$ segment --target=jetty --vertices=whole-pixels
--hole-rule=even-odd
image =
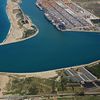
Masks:
[[[39,31],[39,30],[36,25],[33,24],[30,18],[26,15],[24,13],[20,7],[21,0],[7,0],[7,2],[6,11],[11,24],[8,34],[5,39],[1,44],[0,42],[0,45],[2,45],[18,42],[23,41],[27,39],[31,38],[37,35]]]

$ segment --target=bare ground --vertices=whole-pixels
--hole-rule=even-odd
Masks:
[[[87,10],[94,14],[98,17],[100,17],[100,0],[71,0],[76,3]]]

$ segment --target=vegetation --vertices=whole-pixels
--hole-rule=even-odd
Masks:
[[[60,97],[56,100],[99,100],[100,97],[98,96],[74,96],[76,97],[72,96],[74,97]],[[53,100],[53,99],[52,98],[52,100]]]
[[[18,79],[20,78],[15,78],[11,79],[7,85],[6,91],[7,90],[6,94],[12,94],[27,95],[33,95],[40,94],[51,93],[52,92],[52,88],[53,80],[45,79],[43,79],[31,77],[29,78],[24,78]]]
[[[23,36],[22,38],[26,38],[32,36],[34,33],[35,35],[36,30],[34,29],[28,29],[24,31]]]
[[[31,77],[19,76],[10,77],[9,83],[8,83],[6,87],[6,90],[5,94],[8,95],[6,94],[10,95],[8,94],[17,95],[15,94],[22,95],[36,95],[53,94],[57,94],[70,93],[75,93],[75,96],[58,96],[56,95],[55,98],[58,98],[55,100],[99,100],[100,97],[95,95],[85,95],[84,92],[84,88],[79,85],[81,84],[77,83],[76,83],[71,80],[68,77],[65,73],[65,70],[60,70],[58,71],[57,72],[58,76],[57,76],[53,78],[46,79],[42,78]],[[96,75],[98,75],[99,78],[100,76],[100,62],[98,65],[94,65],[86,67],[87,69]],[[42,100],[54,100],[54,97],[49,97],[50,96],[46,97],[42,96],[41,99]],[[47,99],[48,98],[50,99]]]
[[[16,0],[12,0],[12,2],[16,2]]]
[[[87,69],[93,74],[99,78],[100,78],[100,62],[99,64],[93,66],[89,66],[85,68]]]
[[[59,76],[57,77],[52,78],[48,79],[44,79],[32,77],[26,78],[21,78],[17,76],[10,79],[10,80],[6,87],[6,91],[5,94],[12,94],[27,95],[32,95],[45,94],[64,93],[64,92],[67,93],[79,93],[83,92],[83,88],[79,85],[74,85],[74,82],[73,82],[67,78],[63,72],[62,70],[60,73],[59,71]],[[75,84],[77,84],[76,82]]]
[[[19,19],[17,23],[20,29],[23,28],[23,25]]]
[[[100,96],[82,96],[84,97],[80,96],[76,96],[76,100],[99,100],[100,98]]]

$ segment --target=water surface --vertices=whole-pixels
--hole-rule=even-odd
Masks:
[[[0,42],[1,42],[5,39],[10,27],[10,25],[6,12],[6,5],[7,1],[6,3],[7,0],[0,0]]]
[[[83,64],[93,62],[91,61],[99,60],[100,58],[100,35],[96,33],[82,32],[61,32],[59,31],[50,23],[48,21],[44,16],[43,12],[38,9],[35,5],[36,0],[23,0],[23,2],[21,5],[21,7],[25,13],[25,14],[29,15],[33,22],[34,23],[37,25],[40,30],[40,31],[37,36],[25,41],[8,45],[2,46],[0,46],[0,71],[15,72],[32,72],[49,70],[54,69],[71,66]],[[5,29],[6,29],[7,25],[6,22],[4,26],[1,24],[0,28]],[[3,20],[8,20],[1,14],[0,16],[1,16],[5,19]],[[0,5],[2,0],[0,0]],[[2,33],[1,31],[0,29],[0,33]]]

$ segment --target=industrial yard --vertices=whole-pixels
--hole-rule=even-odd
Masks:
[[[100,18],[98,17],[97,17],[91,13],[84,9],[80,7],[80,6],[73,2],[69,0],[37,0],[36,5],[42,10],[43,10],[46,17],[54,26],[56,26],[58,30],[65,31],[100,31],[100,27],[97,27],[97,26],[93,24],[91,20],[96,20]]]

